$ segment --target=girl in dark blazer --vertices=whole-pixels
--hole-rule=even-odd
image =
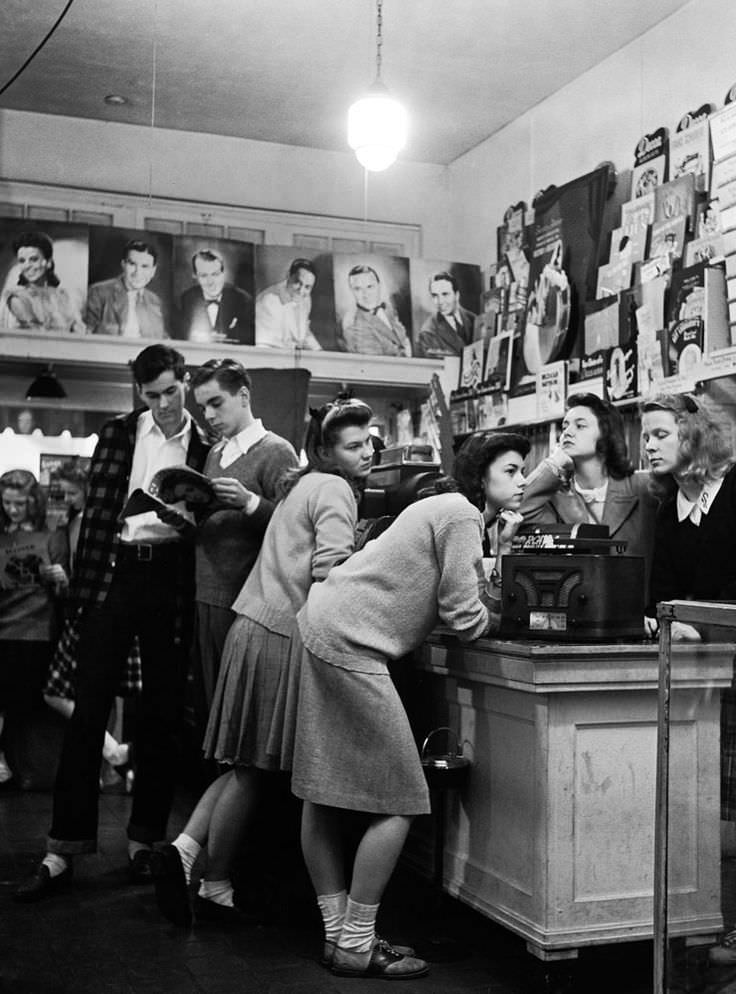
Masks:
[[[616,408],[593,394],[579,393],[569,396],[559,446],[529,474],[522,513],[527,522],[600,523],[608,526],[610,537],[626,542],[626,554],[644,557],[648,577],[651,564],[653,535],[657,501],[649,489],[649,473],[634,471],[628,455],[622,418]]]

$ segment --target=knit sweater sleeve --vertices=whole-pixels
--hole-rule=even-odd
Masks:
[[[342,477],[325,475],[324,483],[311,495],[309,513],[314,529],[314,546],[312,554],[311,569],[313,582],[324,580],[332,567],[342,562],[353,553],[355,545],[355,531],[357,523],[357,505],[349,484]]]
[[[485,588],[485,578],[482,566],[482,526],[480,517],[463,516],[446,522],[437,532],[435,538],[436,552],[440,570],[440,576],[437,594],[438,613],[442,622],[453,630],[461,641],[470,641],[484,635],[491,626],[491,613],[481,598],[481,593]]]

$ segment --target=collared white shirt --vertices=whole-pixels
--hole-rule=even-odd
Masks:
[[[689,500],[678,488],[676,505],[679,524],[689,517],[694,525],[699,526],[703,515],[708,513],[712,504],[722,485],[724,477],[705,483],[698,498],[694,501]]]
[[[128,490],[128,496],[137,488],[147,491],[153,476],[158,470],[186,464],[186,459],[191,437],[192,426],[190,414],[185,409],[183,427],[168,440],[154,420],[151,412],[147,411],[139,418]],[[165,524],[152,511],[126,518],[121,534],[122,542],[162,542],[180,539],[180,535],[172,526]],[[171,506],[191,521],[195,520],[183,501]]]
[[[222,449],[220,457],[220,464],[223,469],[235,462],[241,456],[247,453],[251,447],[261,440],[267,433],[260,419],[255,419],[252,423],[237,434],[226,441]]]
[[[589,489],[585,489],[580,486],[577,479],[573,478],[573,485],[575,490],[583,500],[587,511],[592,520],[597,523],[601,522],[608,489],[608,478],[600,487]]]

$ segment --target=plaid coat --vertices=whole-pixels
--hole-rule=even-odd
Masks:
[[[91,461],[87,499],[83,514],[69,599],[70,617],[57,649],[52,669],[62,667],[62,673],[74,668],[79,628],[83,613],[89,608],[104,602],[111,585],[121,526],[119,517],[126,500],[136,438],[137,422],[146,409],[138,409],[127,415],[113,418],[104,424]],[[178,578],[178,642],[183,639],[189,627],[194,588],[193,550]],[[203,434],[193,421],[186,463],[197,471],[202,471],[208,450]],[[134,650],[129,657],[122,689],[130,691],[140,688],[140,659]]]

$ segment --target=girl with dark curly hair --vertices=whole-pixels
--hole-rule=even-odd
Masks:
[[[610,537],[626,543],[626,554],[645,557],[647,577],[651,566],[652,540],[657,502],[649,487],[649,473],[634,471],[628,454],[622,417],[613,405],[590,393],[576,393],[569,396],[559,444],[529,475],[522,513],[526,522],[598,523],[608,526]]]
[[[376,939],[375,922],[381,897],[398,859],[413,817],[430,811],[427,786],[408,719],[388,671],[388,662],[405,656],[419,646],[439,622],[451,629],[463,642],[472,640],[498,628],[500,601],[497,573],[485,581],[482,542],[485,529],[494,527],[497,557],[507,551],[521,518],[518,512],[524,492],[523,464],[529,442],[518,434],[488,432],[468,438],[456,457],[454,491],[433,494],[408,506],[389,528],[314,586],[296,619],[304,646],[301,663],[292,782],[292,791],[303,800],[302,847],[324,923],[324,962],[338,975],[402,980],[426,974],[426,962]],[[346,878],[345,810],[367,816],[350,872]]]

